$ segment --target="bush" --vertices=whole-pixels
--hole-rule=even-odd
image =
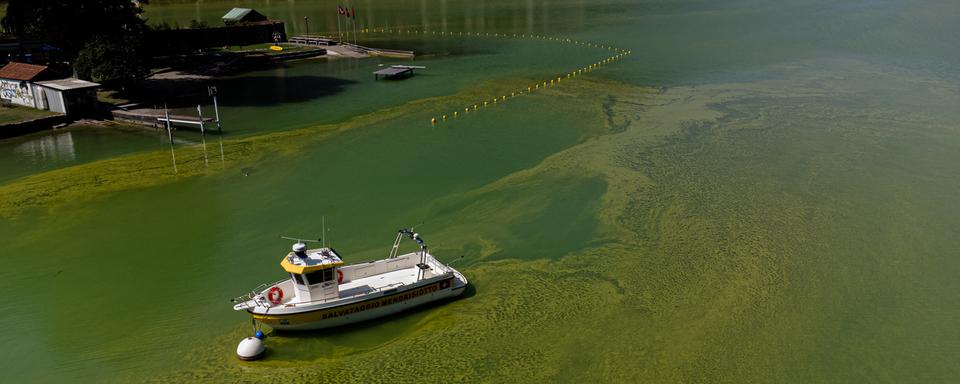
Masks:
[[[99,36],[95,37],[82,48],[76,61],[76,68],[78,77],[108,85],[126,86],[135,81],[144,78],[149,74],[148,57],[142,43],[142,39],[134,35],[119,37],[109,37]]]
[[[191,20],[189,27],[191,29],[204,29],[209,27],[208,23],[205,21]]]

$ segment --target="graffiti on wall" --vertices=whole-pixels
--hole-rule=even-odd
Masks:
[[[9,102],[25,106],[34,107],[34,98],[31,86],[28,82],[5,80],[0,80],[0,98]]]

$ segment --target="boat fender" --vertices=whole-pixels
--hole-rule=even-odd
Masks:
[[[342,271],[338,269],[337,272],[338,280],[338,284],[342,284],[343,280],[343,275]]]
[[[267,298],[271,303],[275,304],[280,304],[283,298],[283,291],[279,287],[273,286],[268,292]]]
[[[262,341],[255,337],[248,337],[241,341],[237,348],[237,357],[242,360],[247,361],[251,361],[259,359],[264,356],[265,349]]]

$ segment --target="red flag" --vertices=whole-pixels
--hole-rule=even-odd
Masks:
[[[340,15],[344,15],[346,14],[344,8],[338,5],[338,14]]]
[[[346,10],[346,16],[347,18],[351,18],[352,16],[349,8],[344,9]]]
[[[355,8],[351,7],[352,9],[351,8],[352,12],[352,17],[355,18],[356,18],[356,13]]]

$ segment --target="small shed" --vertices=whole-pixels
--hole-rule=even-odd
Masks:
[[[0,68],[0,99],[15,104],[40,109],[45,109],[39,96],[39,92],[34,83],[36,81],[56,78],[56,75],[45,66],[16,62],[12,62]]]
[[[41,81],[34,84],[42,93],[42,98],[46,108],[42,108],[55,112],[63,113],[70,116],[86,114],[95,111],[97,99],[96,90],[101,84],[73,78],[66,78],[57,80]]]
[[[250,23],[266,21],[268,17],[252,9],[246,8],[233,8],[221,17],[225,25],[229,26],[244,23]]]

